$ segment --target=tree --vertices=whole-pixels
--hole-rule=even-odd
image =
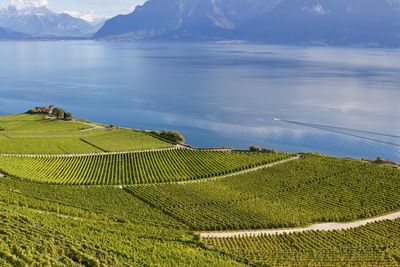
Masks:
[[[277,152],[275,149],[271,148],[263,148],[262,151],[264,153],[272,154],[276,154]]]
[[[252,145],[249,147],[249,151],[254,152],[260,152],[261,150],[260,146],[256,145]]]
[[[158,135],[164,139],[171,141],[171,142],[183,144],[185,143],[185,138],[183,136],[180,132],[172,131],[163,131]]]
[[[66,112],[64,115],[64,120],[65,120],[69,121],[73,119],[73,116],[71,112]]]
[[[377,160],[376,158],[375,163],[381,164],[385,162],[384,161],[381,157],[377,157]]]
[[[0,126],[0,131],[4,131],[5,129],[4,128]]]
[[[57,118],[58,119],[64,119],[64,117],[65,111],[63,109],[59,108],[54,108],[54,109],[51,115]]]

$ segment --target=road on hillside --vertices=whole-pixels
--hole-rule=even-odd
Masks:
[[[372,223],[388,220],[393,220],[400,219],[400,211],[386,215],[358,221],[346,223],[327,223],[315,224],[307,227],[299,228],[277,229],[255,230],[246,231],[216,232],[203,232],[199,235],[204,238],[226,238],[237,237],[252,236],[275,235],[297,233],[309,231],[325,231],[346,230],[356,228]]]

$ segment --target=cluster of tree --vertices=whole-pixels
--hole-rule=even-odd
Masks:
[[[183,135],[179,132],[175,131],[165,131],[165,130],[160,132],[156,131],[150,131],[150,133],[159,137],[162,139],[172,142],[172,143],[183,144],[185,143],[185,139]]]
[[[61,108],[56,107],[52,105],[51,105],[47,107],[39,107],[33,108],[26,112],[26,114],[45,114],[49,116],[51,118],[55,118],[59,120],[68,120],[68,121],[73,119],[73,116],[71,112],[66,112]]]
[[[54,108],[51,114],[51,116],[56,118],[60,120],[65,120],[69,121],[72,120],[73,116],[71,112],[65,112],[63,109],[59,108],[55,107],[57,108]]]
[[[256,145],[252,145],[249,147],[249,151],[252,152],[259,152],[272,154],[276,154],[278,152],[274,149],[270,148],[261,148],[260,146]]]

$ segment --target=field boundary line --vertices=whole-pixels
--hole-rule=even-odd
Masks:
[[[310,231],[321,231],[325,232],[334,231],[347,230],[361,227],[372,223],[384,221],[389,220],[393,220],[400,219],[400,211],[395,212],[391,213],[385,215],[351,222],[343,223],[325,223],[315,224],[305,227],[294,228],[278,229],[251,230],[245,231],[204,232],[198,232],[199,236],[203,238],[223,238],[244,237],[248,237],[267,236],[287,234],[307,232]]]

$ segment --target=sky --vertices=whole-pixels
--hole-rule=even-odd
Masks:
[[[142,4],[147,0],[0,0],[0,6],[5,6],[14,5],[19,7],[34,6],[48,6],[52,10],[60,13],[65,12],[77,17],[80,17],[89,21],[94,20],[98,18],[107,18],[112,17],[119,14],[124,14],[129,13],[134,10],[135,6]]]

